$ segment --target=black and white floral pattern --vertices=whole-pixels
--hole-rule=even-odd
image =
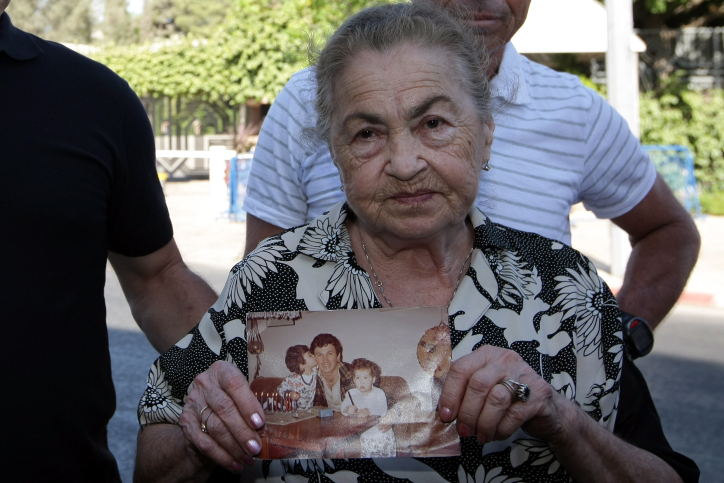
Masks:
[[[139,420],[143,418],[150,424],[173,420],[178,421],[182,410],[182,405],[172,397],[170,387],[160,366],[159,359],[152,366],[148,377],[146,389],[141,398],[138,409]]]
[[[448,309],[455,360],[485,343],[514,350],[557,391],[581,406],[591,417],[609,430],[614,428],[623,352],[619,311],[614,299],[587,259],[569,247],[534,234],[522,232],[493,223],[475,207],[468,213],[476,232],[470,267]],[[349,207],[341,203],[308,225],[298,227],[266,240],[254,252],[233,268],[220,298],[199,326],[155,362],[138,412],[140,424],[176,423],[190,382],[216,360],[231,360],[248,376],[245,334],[238,325],[246,320],[246,313],[263,310],[318,310],[361,309],[381,306],[374,293],[368,273],[357,262],[344,221]],[[517,482],[521,481],[568,482],[569,477],[545,442],[534,440],[520,429],[507,440],[479,446],[473,437],[461,439],[462,456],[448,458],[273,461],[260,465],[268,482],[293,474],[309,481],[335,481],[335,473],[360,475],[359,481],[397,481],[400,475],[414,472],[416,481]]]

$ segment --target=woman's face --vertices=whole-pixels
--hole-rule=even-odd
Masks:
[[[473,103],[459,81],[458,68],[447,51],[439,49],[434,50],[406,44],[385,53],[365,51],[355,56],[335,80],[335,108],[332,118],[332,154],[339,169],[349,203],[360,222],[373,232],[388,234],[406,239],[424,239],[441,233],[464,220],[476,197],[481,167],[489,157],[493,124],[481,121]]]

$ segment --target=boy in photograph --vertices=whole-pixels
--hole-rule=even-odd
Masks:
[[[317,364],[314,357],[311,353],[309,347],[302,345],[296,345],[288,348],[285,358],[286,367],[292,372],[282,382],[278,388],[277,392],[295,401],[298,409],[310,409],[313,405],[316,387],[317,369]]]

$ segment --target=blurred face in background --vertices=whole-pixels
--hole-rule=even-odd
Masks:
[[[489,51],[494,52],[502,49],[505,45],[520,28],[525,21],[531,0],[434,0],[443,7],[449,5],[463,7],[466,11],[464,16],[465,22],[476,30],[479,40]]]

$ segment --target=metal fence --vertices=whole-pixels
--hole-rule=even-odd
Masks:
[[[647,46],[646,52],[641,54],[640,59],[645,64],[644,75],[649,83],[656,85],[660,77],[664,74],[669,74],[677,70],[684,70],[686,74],[685,78],[692,86],[700,88],[724,88],[724,27],[702,27],[698,28],[666,29],[642,29],[635,31],[644,41]]]
[[[676,197],[686,209],[690,213],[701,216],[701,205],[699,200],[696,180],[694,172],[694,159],[690,150],[686,147],[678,145],[644,145],[643,147],[649,154],[659,173],[674,193]]]

